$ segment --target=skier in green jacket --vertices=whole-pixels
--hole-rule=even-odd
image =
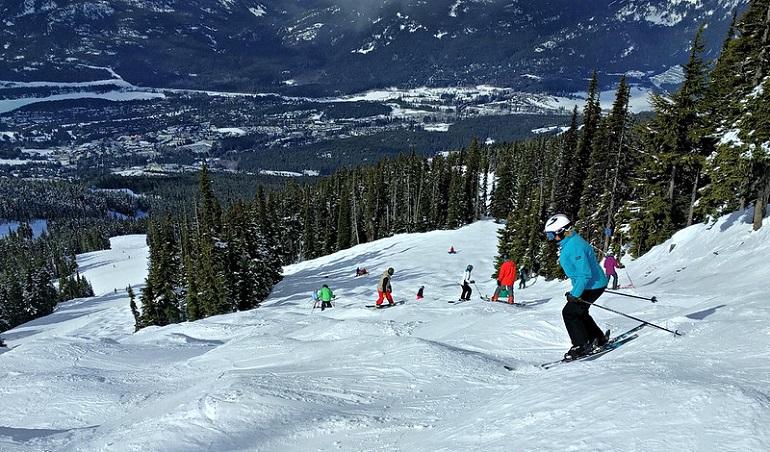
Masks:
[[[320,290],[318,295],[321,301],[321,308],[322,312],[325,308],[332,308],[331,300],[336,297],[328,286],[325,283]]]

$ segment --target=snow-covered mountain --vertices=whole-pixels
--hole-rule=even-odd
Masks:
[[[585,90],[593,68],[598,68],[603,87],[616,83],[620,74],[627,73],[631,83],[648,87],[667,79],[659,75],[687,60],[689,46],[699,25],[706,23],[707,57],[714,57],[721,47],[733,12],[744,9],[749,0],[629,0],[608,2],[604,0],[565,1],[561,0],[308,0],[296,3],[277,0],[45,0],[2,0],[0,6],[4,24],[0,32],[0,80],[77,81],[106,78],[101,68],[111,68],[131,83],[152,87],[200,88],[246,92],[279,91],[309,95],[358,92],[381,87],[450,86],[487,84],[525,90],[572,92]]]
[[[597,304],[684,334],[681,338],[653,327],[643,328],[638,338],[600,359],[541,370],[538,364],[558,358],[570,346],[560,316],[568,283],[536,280],[515,293],[517,300],[533,303],[528,309],[481,301],[478,294],[490,295],[498,225],[486,220],[457,230],[395,236],[283,269],[286,277],[261,308],[190,323],[144,329],[134,334],[126,286],[140,289],[147,271],[147,249],[142,235],[113,238],[111,250],[78,256],[81,269],[99,296],[63,303],[55,313],[2,334],[12,348],[0,354],[3,409],[0,418],[0,449],[5,452],[58,451],[392,451],[593,451],[597,450],[770,451],[770,307],[765,293],[770,274],[765,263],[770,247],[770,220],[753,233],[750,211],[729,214],[713,224],[688,227],[634,262],[625,257],[619,280],[634,287],[602,296]],[[394,267],[393,289],[402,306],[379,310],[364,307],[374,301],[377,278],[387,267]],[[619,332],[639,323],[627,317],[594,307],[591,312],[601,326]],[[308,294],[327,283],[338,296],[331,310],[312,310]],[[463,269],[473,263],[476,286],[471,301],[457,304]],[[425,285],[425,300],[414,300],[419,285]],[[354,277],[358,266],[368,268],[370,276]],[[656,297],[657,303],[621,295]]]

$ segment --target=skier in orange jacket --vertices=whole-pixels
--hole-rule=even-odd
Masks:
[[[508,293],[508,303],[513,305],[514,299],[513,286],[517,276],[517,272],[515,264],[506,253],[502,256],[503,262],[499,270],[497,280],[498,284],[491,299],[493,301],[498,301],[499,293],[503,287]]]

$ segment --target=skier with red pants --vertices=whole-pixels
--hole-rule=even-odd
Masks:
[[[376,302],[376,307],[380,308],[385,298],[387,299],[390,306],[394,304],[391,293],[392,291],[390,280],[394,273],[394,269],[392,267],[387,269],[383,274],[379,282],[377,287],[378,293],[378,298]]]

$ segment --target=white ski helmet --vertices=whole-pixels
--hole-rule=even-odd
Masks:
[[[562,234],[563,232],[571,227],[571,222],[567,216],[563,214],[555,214],[549,218],[546,222],[544,227],[544,231],[551,239],[556,235]]]

